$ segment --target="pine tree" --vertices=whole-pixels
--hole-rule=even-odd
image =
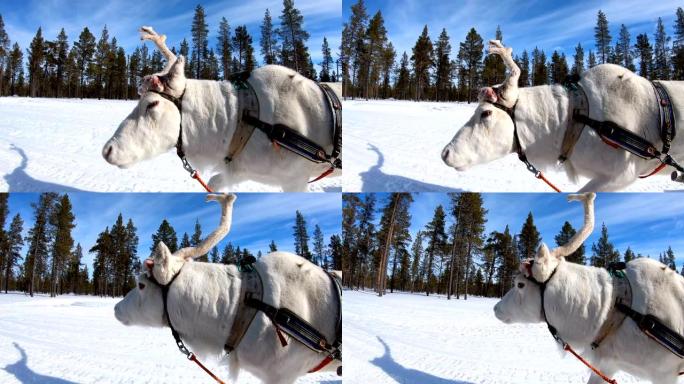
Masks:
[[[0,272],[1,272],[4,265],[8,257],[8,253],[7,248],[9,244],[8,241],[8,233],[5,228],[7,217],[9,213],[8,203],[9,193],[0,193]],[[0,273],[0,284],[2,280],[2,274]],[[0,22],[2,21],[0,16]],[[2,26],[0,23],[0,28]]]
[[[77,91],[77,95],[83,99],[84,91],[86,72],[93,60],[93,56],[95,52],[96,46],[95,36],[91,33],[87,27],[85,27],[79,36],[79,40],[73,44],[76,51],[78,69],[79,83]]]
[[[277,246],[274,241],[275,240],[271,240],[271,243],[269,245],[269,252],[276,252],[278,251]]]
[[[230,241],[224,248],[222,253],[220,262],[224,264],[236,264],[237,262],[237,258],[235,250],[235,249]]]
[[[49,219],[52,214],[55,202],[58,196],[56,193],[42,193],[37,204],[32,204],[34,211],[34,225],[28,234],[29,247],[27,255],[24,265],[24,274],[26,279],[25,286],[30,296],[33,297],[34,292],[40,282],[40,278],[46,270],[48,253],[48,247],[52,237]]]
[[[39,28],[30,45],[30,49],[28,52],[29,90],[30,97],[35,97],[40,96],[39,91],[42,81],[41,65],[44,59],[45,49],[45,42],[42,36],[42,28]]]
[[[21,255],[21,251],[24,244],[24,240],[22,236],[23,226],[23,220],[18,212],[13,218],[10,225],[9,231],[6,231],[2,243],[4,249],[1,249],[0,252],[4,253],[4,290],[6,294],[8,293],[9,283],[13,276],[13,269],[20,264],[17,263],[22,259]]]
[[[434,289],[436,284],[434,274],[434,270],[435,258],[441,256],[445,249],[447,239],[447,235],[445,231],[445,219],[446,215],[442,206],[443,205],[438,205],[435,210],[432,220],[425,227],[424,232],[428,242],[425,252],[426,267],[425,286],[426,295],[429,295]]]
[[[618,41],[614,50],[616,58],[616,63],[632,71],[635,71],[634,60],[633,54],[631,48],[630,34],[626,26],[622,24],[620,29]]]
[[[294,5],[294,0],[283,0],[283,9],[280,18],[281,26],[278,30],[281,40],[282,64],[295,70],[300,73],[304,74],[308,66],[309,59],[308,48],[304,45],[309,38],[309,33],[303,29],[303,25],[304,21],[300,11]]]
[[[595,67],[597,65],[596,58],[596,57],[592,50],[590,50],[588,56],[588,67],[591,68]]]
[[[201,226],[198,219],[197,218],[194,227],[194,231],[190,241],[192,247],[197,247],[202,241],[202,233]],[[196,258],[197,261],[206,262],[208,262],[208,258],[206,254],[205,254]]]
[[[21,94],[20,90],[18,86],[19,76],[23,74],[23,53],[20,48],[17,42],[15,42],[12,49],[10,53],[7,61],[5,77],[9,79],[9,92],[6,94],[10,95]]]
[[[435,65],[435,85],[436,91],[435,100],[440,101],[447,100],[448,96],[448,92],[451,85],[452,75],[453,70],[450,57],[451,51],[451,47],[446,29],[443,29],[434,47]]]
[[[239,71],[251,71],[255,66],[255,60],[253,55],[252,38],[249,34],[245,25],[236,27],[232,40],[232,46],[236,55],[236,58],[239,64]]]
[[[651,79],[654,75],[653,49],[646,34],[639,34],[636,39],[636,42],[634,47],[639,58],[639,75]]]
[[[104,77],[107,70],[109,52],[110,50],[108,27],[105,25],[98,42],[94,56],[94,70],[93,70],[95,77],[94,81],[95,93],[99,99],[102,98],[103,94]]]
[[[376,197],[372,194],[367,194],[362,202],[355,199],[350,206],[358,208],[358,227],[355,232],[356,238],[356,243],[351,255],[352,265],[351,273],[352,281],[356,281],[357,287],[365,287],[365,280],[371,272],[374,266],[372,259],[372,255],[376,252],[376,244],[375,240],[377,233],[374,220]]]
[[[521,72],[519,79],[519,87],[526,87],[530,85],[530,61],[528,51],[524,49],[520,59],[517,63],[519,65]]]
[[[180,44],[179,54],[187,59],[190,59],[189,55],[190,51],[189,49],[189,45],[186,39],[184,38],[182,42]],[[192,70],[191,65],[185,65],[185,70],[184,70],[186,78],[191,78],[192,76]],[[228,62],[230,63],[230,59],[231,55],[229,54],[227,57]],[[222,53],[225,52],[220,49],[218,51]],[[230,40],[228,38],[228,44],[230,44]],[[225,77],[225,73],[224,71],[224,75]]]
[[[420,291],[422,286],[422,276],[420,273],[420,264],[423,257],[423,231],[418,231],[412,246],[411,250],[413,258],[411,264],[410,279],[411,277],[411,286],[410,290],[412,293],[416,291]]]
[[[382,75],[382,84],[380,94],[379,96],[382,98],[386,98],[390,97],[391,91],[391,87],[390,80],[391,75],[394,70],[396,57],[396,52],[392,43],[388,42],[381,55],[380,66],[380,71]]]
[[[665,264],[671,269],[676,271],[676,265],[675,263],[676,259],[673,251],[670,245],[666,251],[665,250],[664,257],[664,264]]]
[[[210,252],[209,256],[209,261],[212,263],[216,263],[220,262],[220,258],[218,249],[215,245]]]
[[[58,289],[59,277],[62,273],[64,267],[70,256],[74,242],[72,235],[72,231],[75,226],[75,217],[72,211],[72,206],[68,195],[64,194],[55,205],[54,210],[50,218],[50,223],[54,228],[54,239],[51,252],[52,256],[51,263],[51,289],[50,293],[51,297],[55,297],[58,293]]]
[[[343,258],[342,247],[342,243],[341,239],[339,235],[332,235],[328,246],[330,253],[331,265],[329,265],[329,268],[339,271],[342,270],[342,262]]]
[[[190,238],[187,232],[184,232],[181,241],[179,245],[179,249],[181,249],[191,247],[191,245]]]
[[[8,34],[6,32],[4,22],[1,14],[0,17],[0,95],[3,95],[3,90],[5,86],[2,81],[5,77],[4,69],[6,68],[5,63],[9,55],[10,41]]]
[[[684,80],[684,9],[681,7],[677,7],[676,16],[674,27],[673,54],[672,61],[673,69],[672,80]]]
[[[333,62],[331,51],[326,37],[324,37],[322,46],[322,50],[323,60],[320,64],[321,64],[320,80],[322,82],[329,82],[334,80],[331,77],[332,68]]]
[[[670,57],[668,43],[670,39],[666,33],[662,18],[658,18],[656,30],[654,37],[654,52],[653,73],[656,79],[663,80],[669,80],[671,75],[670,66]]]
[[[277,45],[277,30],[274,29],[269,9],[266,9],[262,23],[260,28],[261,32],[260,47],[261,45],[261,53],[263,56],[265,64],[277,64],[277,53],[280,49]],[[324,37],[324,47],[328,44]]]
[[[324,250],[325,246],[323,233],[320,227],[317,223],[314,228],[313,237],[313,259],[314,263],[320,266],[323,266],[324,258]]]
[[[530,211],[518,237],[518,250],[521,260],[532,258],[534,257],[541,241],[540,234],[535,225],[532,213]]]
[[[425,25],[421,34],[416,42],[412,52],[411,60],[413,64],[413,77],[415,80],[415,89],[414,96],[416,100],[421,101],[425,96],[425,94],[430,85],[429,76],[430,78],[430,69],[434,66],[433,57],[433,46],[428,33],[427,25]]]
[[[380,10],[370,20],[366,32],[364,48],[362,58],[361,71],[359,81],[363,83],[363,97],[368,98],[378,96],[374,94],[373,89],[378,82],[381,70],[382,56],[387,43],[387,31],[384,25],[384,20]]]
[[[410,94],[410,73],[408,67],[409,60],[408,56],[406,52],[404,52],[401,59],[400,64],[396,78],[395,89],[395,97],[404,100],[409,98]]]
[[[594,35],[596,43],[596,48],[599,55],[600,63],[603,64],[608,62],[608,58],[610,54],[610,44],[612,38],[609,31],[608,22],[606,15],[599,9],[597,17],[597,23],[594,29]]]
[[[593,254],[591,258],[591,265],[596,267],[607,268],[611,263],[619,261],[619,252],[615,249],[613,244],[609,241],[607,228],[604,222],[602,225],[601,236],[598,241],[592,245],[592,250]]]
[[[625,252],[624,255],[624,262],[627,263],[635,259],[636,257],[634,253],[631,249],[632,248],[628,247]]]
[[[82,259],[83,255],[83,251],[80,243],[78,243],[75,249],[72,253],[68,262],[67,269],[67,287],[68,291],[74,294],[82,293],[81,271]]]
[[[584,70],[584,49],[579,42],[575,49],[575,53],[573,57],[574,58],[573,63],[571,70],[571,74],[579,76]]]
[[[505,78],[505,73],[506,69],[502,59],[497,55],[490,54],[486,56],[483,63],[482,80],[482,84],[499,84],[503,82]],[[502,33],[499,25],[497,27],[495,38],[496,40],[503,41]]]
[[[160,225],[156,233],[152,235],[152,245],[150,249],[153,253],[156,247],[159,242],[163,242],[169,249],[173,253],[178,250],[178,242],[176,232],[174,229],[165,218]]]
[[[560,54],[555,50],[552,55],[551,61],[549,65],[549,71],[551,79],[551,83],[558,84],[562,84],[565,80],[568,75],[568,68],[566,59],[565,54]]]
[[[306,223],[304,216],[297,209],[296,214],[295,226],[294,224],[293,228],[293,232],[295,243],[295,253],[305,258],[310,261],[312,260],[312,255],[310,251],[308,246],[309,236],[307,232]]]
[[[532,74],[532,85],[536,86],[548,84],[549,79],[546,61],[546,56],[543,50],[539,50],[536,46],[533,51]]]
[[[464,272],[463,280],[465,284],[464,289],[464,299],[468,299],[469,281],[473,275],[470,274],[474,256],[480,253],[484,242],[483,238],[485,227],[487,210],[483,209],[483,203],[482,196],[477,193],[462,193],[460,194],[450,194],[451,206],[451,213],[454,218],[455,223],[452,238],[452,250],[450,266],[450,273],[456,272],[456,296],[459,297],[459,287],[461,279],[461,272]],[[452,283],[452,278],[450,275],[449,280],[448,297],[450,299]],[[459,257],[464,263],[455,263],[455,258]]]
[[[409,207],[413,200],[412,196],[408,193],[392,193],[389,197],[388,202],[382,210],[383,214],[380,221],[380,228],[376,234],[378,247],[375,253],[376,257],[373,263],[376,267],[375,285],[376,291],[379,296],[384,296],[387,286],[387,271],[390,255],[394,249],[394,256],[392,266],[392,274],[390,282],[390,289],[394,288],[394,278],[396,271],[396,252],[406,247],[406,242],[411,238],[408,230],[410,223]],[[361,221],[370,215],[366,211],[375,202],[374,198],[363,203]],[[370,239],[365,239],[368,243],[363,246],[370,248],[372,243]],[[372,228],[368,224],[366,230]]]
[[[341,52],[343,91],[344,96],[354,96],[352,86],[356,85],[358,72],[360,61],[359,57],[363,54],[365,32],[368,16],[365,5],[364,0],[359,0],[351,6],[351,13],[349,22],[343,24],[342,39],[340,48]]]
[[[576,231],[567,220],[563,225],[559,233],[554,237],[555,241],[558,246],[562,246],[568,243],[571,238],[576,234]],[[586,263],[585,258],[585,246],[583,243],[578,249],[571,254],[565,257],[566,261],[584,265]]]
[[[231,41],[232,43],[230,28],[229,24],[225,17],[222,17],[219,26],[217,52],[218,50],[223,79],[227,79],[231,71],[232,48]],[[181,51],[183,49],[181,44]]]
[[[208,27],[205,20],[205,12],[203,7],[198,4],[195,9],[191,30],[193,47],[192,48],[192,55],[191,66],[195,72],[193,74],[196,79],[200,79],[207,61],[208,53]]]

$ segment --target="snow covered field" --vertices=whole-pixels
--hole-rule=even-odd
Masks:
[[[119,124],[134,108],[136,101],[57,99],[37,99],[10,97],[2,97],[0,101],[0,191],[18,192],[23,191],[74,191],[78,190],[115,192],[119,191],[154,192],[202,192],[201,186],[185,172],[174,150],[152,160],[146,161],[126,170],[122,170],[107,163],[101,156],[102,147],[115,131]],[[326,178],[309,186],[311,191],[340,191],[342,177]],[[280,189],[253,182],[245,182],[236,187],[237,191],[276,191]]]
[[[343,325],[345,370],[344,383],[362,383],[481,384],[512,384],[585,383],[589,376],[587,369],[571,355],[563,357],[559,348],[543,324],[525,325],[505,325],[494,318],[493,307],[498,300],[471,297],[467,300],[451,300],[441,297],[396,293],[380,298],[369,292],[344,291],[344,321]],[[620,374],[615,377],[620,384],[644,383],[626,374]]]
[[[31,298],[19,293],[4,294],[0,295],[0,384],[23,383],[59,384],[94,383],[215,383],[210,377],[178,351],[169,330],[123,326],[114,319],[113,307],[119,299],[101,298],[86,296],[62,296],[53,299],[43,296]],[[341,380],[332,372],[305,375],[297,384],[321,383],[342,384]],[[202,361],[223,379],[228,379],[227,369],[216,360],[206,359]],[[242,371],[238,383],[259,383],[257,379]]]
[[[344,104],[344,136],[345,162],[343,188],[345,192],[358,192],[409,191],[413,192],[430,191],[435,192],[460,190],[477,191],[540,192],[553,192],[546,184],[534,178],[514,154],[485,165],[478,166],[466,172],[457,172],[443,163],[440,157],[442,149],[452,139],[456,132],[471,116],[477,104],[375,100],[371,101],[347,100]],[[633,184],[625,191],[640,192],[650,192],[684,188],[684,185],[671,182],[668,171]],[[570,182],[563,172],[546,172],[546,176],[563,191],[576,191],[581,187]]]

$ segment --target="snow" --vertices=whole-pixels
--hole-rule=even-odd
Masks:
[[[119,299],[67,295],[51,298],[42,295],[32,298],[20,293],[2,294],[0,299],[0,384],[23,383],[60,384],[85,383],[215,383],[210,377],[178,351],[168,328],[160,329],[122,326],[114,317],[113,308]],[[341,384],[341,380],[332,372],[305,375],[297,384],[306,384],[323,382]],[[223,379],[228,379],[228,374],[224,360],[205,358],[201,361]],[[243,370],[236,384],[260,382]]]
[[[0,191],[20,192],[65,191],[149,192],[202,192],[202,188],[183,168],[174,150],[154,159],[143,162],[129,169],[123,170],[109,164],[101,156],[102,147],[115,131],[120,123],[134,108],[137,101],[61,99],[2,97],[0,101]],[[340,191],[341,177],[328,177],[309,186],[310,191]],[[278,191],[278,188],[253,182],[244,182],[236,186],[236,191]]]
[[[367,101],[347,99],[344,103],[344,133],[345,161],[343,188],[344,192],[384,192],[388,191],[435,192],[460,190],[473,191],[528,192],[553,192],[547,185],[532,176],[514,154],[485,165],[477,166],[465,172],[458,172],[444,164],[440,157],[442,149],[453,137],[457,131],[472,115],[477,104],[375,100]],[[632,192],[652,192],[684,188],[684,185],[671,182],[668,171],[644,180],[639,180],[624,190]],[[582,186],[574,184],[566,177],[564,172],[544,171],[545,175],[563,191],[576,191]]]
[[[522,324],[506,325],[495,318],[492,310],[498,299],[471,297],[466,300],[448,300],[442,297],[403,293],[389,294],[381,298],[370,292],[346,290],[344,294],[344,318],[343,329],[344,339],[345,383],[381,383],[462,384],[512,384],[585,383],[589,376],[588,369],[571,355],[562,356],[562,352],[549,333],[544,324]],[[622,372],[614,377],[622,384],[644,383]]]

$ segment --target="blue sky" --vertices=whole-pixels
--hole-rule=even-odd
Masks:
[[[585,243],[587,256],[591,254],[591,246],[600,236],[601,223],[605,223],[608,229],[609,237],[622,255],[629,245],[635,253],[649,254],[654,259],[670,245],[677,256],[677,266],[680,271],[684,260],[684,198],[665,193],[602,193],[597,195],[595,214],[596,226],[591,236]],[[535,224],[540,232],[543,240],[551,247],[555,246],[554,236],[559,232],[564,222],[568,221],[577,229],[581,227],[583,220],[583,205],[577,202],[568,203],[565,194],[540,193],[534,194],[506,193],[484,193],[483,197],[485,208],[489,210],[486,226],[486,235],[495,230],[502,232],[507,224],[513,234],[519,233],[528,213],[532,212]],[[413,195],[414,201],[411,206],[412,224],[410,230],[413,237],[432,219],[435,208],[441,203],[448,213],[450,203],[447,195],[440,193],[421,193]],[[376,208],[381,209],[387,202],[389,194],[376,194],[378,201]],[[448,214],[448,225],[454,222]],[[376,216],[376,222],[380,221],[380,212]]]
[[[165,217],[177,231],[179,243],[184,232],[193,233],[195,221],[198,217],[204,237],[215,229],[219,222],[220,206],[215,202],[204,202],[205,194],[170,194],[129,193],[123,194],[69,193],[76,219],[76,225],[72,237],[84,247],[84,261],[92,272],[93,255],[86,252],[94,245],[98,234],[116,221],[118,214],[122,212],[125,222],[131,217],[138,230],[139,241],[138,256],[142,260],[150,255],[151,237]],[[248,194],[239,194],[235,203],[231,231],[219,245],[220,251],[227,242],[247,248],[255,254],[259,250],[268,254],[268,244],[274,239],[279,250],[294,252],[292,230],[296,210],[301,211],[307,221],[310,237],[316,224],[320,225],[327,245],[330,235],[341,233],[341,196],[335,193],[312,194],[302,193],[256,193]],[[39,193],[11,193],[9,199],[10,216],[6,225],[17,212],[24,218],[24,235],[33,226],[33,210],[30,205],[38,201]],[[22,257],[27,249],[25,245]]]
[[[497,25],[501,27],[505,45],[512,47],[514,54],[520,54],[524,48],[530,52],[536,46],[545,51],[548,58],[554,49],[565,53],[570,61],[578,41],[585,49],[585,61],[588,49],[594,50],[593,30],[599,8],[607,15],[614,46],[621,23],[629,28],[633,45],[638,34],[647,33],[652,43],[658,16],[663,18],[668,34],[672,37],[676,8],[684,6],[681,0],[646,1],[642,0],[572,1],[519,0],[495,2],[485,1],[439,0],[365,0],[370,17],[378,10],[382,11],[389,37],[395,47],[398,61],[403,50],[411,57],[411,50],[426,23],[430,36],[435,41],[443,27],[447,29],[452,44],[452,58],[458,51],[458,43],[463,41],[470,28],[474,27],[485,41],[494,38]],[[343,21],[349,20],[350,7],[357,0],[343,0]]]
[[[282,9],[282,0],[252,0],[248,1],[230,0],[144,0],[93,1],[89,0],[1,0],[0,11],[6,25],[6,30],[12,42],[18,41],[22,49],[27,49],[39,26],[43,27],[43,35],[48,39],[55,39],[63,26],[72,44],[86,25],[98,39],[106,23],[111,37],[116,37],[119,44],[129,53],[140,43],[138,29],[142,25],[153,26],[157,32],[168,35],[167,44],[178,47],[184,36],[191,43],[190,29],[195,7],[199,3],[205,8],[209,30],[209,46],[216,48],[216,34],[220,19],[225,16],[232,29],[244,24],[253,38],[256,58],[262,60],[259,49],[260,26],[265,10],[269,9],[275,25],[279,26],[279,16]],[[294,0],[295,5],[304,16],[304,27],[311,35],[308,44],[314,64],[321,62],[321,47],[324,35],[336,52],[340,39],[341,0]],[[148,42],[149,48],[154,48],[153,44]]]

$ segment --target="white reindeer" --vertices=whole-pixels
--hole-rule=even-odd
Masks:
[[[501,158],[517,150],[514,140],[514,123],[506,111],[496,107],[493,103],[509,108],[515,107],[515,116],[520,145],[530,162],[537,167],[548,169],[557,165],[566,129],[571,122],[572,112],[569,107],[569,92],[561,85],[548,85],[523,88],[518,87],[520,69],[513,60],[511,48],[506,48],[497,40],[491,40],[489,44],[490,54],[497,54],[502,58],[510,73],[498,91],[491,87],[481,89],[477,108],[471,118],[456,134],[450,143],[442,150],[442,159],[447,165],[460,171]],[[659,133],[659,110],[652,86],[649,81],[620,66],[604,63],[582,73],[580,83],[588,97],[589,117],[599,121],[611,121],[647,139],[659,149],[662,142]],[[615,149],[605,144],[593,129],[586,127],[575,145],[573,155],[563,163],[569,179],[578,184],[579,175],[590,179],[579,192],[613,191],[622,189],[634,182],[639,176],[648,174],[661,163],[657,160],[645,160],[622,149]],[[669,95],[680,108],[684,108],[684,82],[663,82],[681,92]],[[684,159],[684,140],[680,139],[674,141],[669,152],[674,158]],[[684,118],[679,111],[677,124],[684,128]]]
[[[545,321],[541,301],[540,286],[533,281],[546,284],[544,295],[544,305],[546,320],[557,329],[559,336],[572,347],[579,350],[591,364],[610,377],[620,370],[659,384],[676,384],[678,375],[684,368],[684,361],[651,339],[628,317],[605,337],[596,349],[590,348],[601,328],[615,309],[617,294],[613,279],[606,269],[585,266],[565,261],[564,257],[575,251],[591,233],[594,223],[593,202],[595,194],[569,195],[568,200],[578,200],[583,202],[585,211],[583,228],[565,245],[550,251],[544,243],[540,246],[532,263],[523,263],[510,291],[494,307],[495,317],[506,323],[537,323]],[[632,294],[631,308],[641,313],[654,315],[676,332],[684,334],[684,278],[662,264],[648,258],[640,258],[628,263],[625,272],[631,284]],[[588,384],[597,384],[603,382],[599,376],[592,372]]]
[[[230,162],[225,161],[239,118],[237,93],[231,82],[187,79],[184,74],[185,60],[182,56],[177,57],[166,47],[164,35],[159,35],[150,27],[141,27],[141,38],[153,41],[167,59],[168,64],[162,72],[146,77],[140,88],[141,97],[138,104],[103,147],[102,156],[111,164],[124,168],[169,151],[178,141],[181,115],[174,103],[151,90],[178,98],[182,96],[182,121],[183,149],[190,164],[207,175],[215,173],[209,181],[209,187],[215,191],[226,190],[245,180],[251,180],[281,188],[285,191],[305,191],[309,180],[320,175],[330,167],[326,164],[316,164],[289,151],[273,145],[262,131],[255,130],[242,151]],[[269,65],[254,70],[248,78],[260,102],[260,120],[272,124],[277,123],[287,125],[331,153],[333,144],[330,108],[322,91],[316,83],[285,67]],[[337,83],[330,85],[341,96],[341,86]],[[341,174],[336,170],[333,175]]]
[[[193,258],[205,254],[227,234],[231,225],[234,195],[208,195],[207,199],[221,202],[222,212],[220,226],[195,248],[183,248],[172,254],[162,241],[158,244],[151,259],[145,260],[144,271],[138,276],[138,286],[127,294],[115,307],[115,316],[122,324],[155,327],[169,327],[165,316],[161,289],[150,278],[150,273],[159,284],[167,284],[174,276],[178,275],[170,286],[168,294],[168,312],[174,327],[193,352],[206,356],[218,356],[222,353],[234,320],[241,294],[242,274],[235,265],[192,262]],[[331,288],[331,280],[323,270],[299,256],[283,252],[274,252],[259,259],[254,265],[263,280],[263,302],[276,307],[286,307],[308,321],[329,340],[335,340],[338,311],[337,293]],[[291,383],[321,362],[322,356],[292,339],[284,348],[275,335],[273,324],[262,312],[258,312],[237,348],[229,354],[229,369],[233,381],[237,378],[240,368],[248,371],[266,383]],[[342,364],[333,360],[323,370],[334,370]],[[169,348],[175,348],[169,335]],[[197,369],[189,365],[187,369]]]

